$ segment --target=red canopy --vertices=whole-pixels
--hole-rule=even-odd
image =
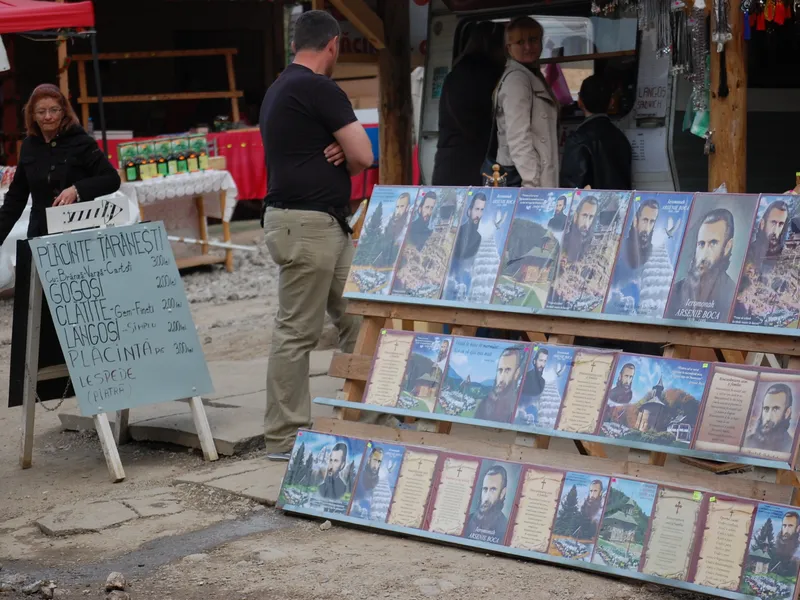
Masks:
[[[32,0],[0,0],[0,34],[68,28],[94,27],[94,14],[92,2],[86,1],[71,3],[58,3],[50,1]]]

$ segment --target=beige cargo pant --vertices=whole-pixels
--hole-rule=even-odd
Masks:
[[[321,212],[270,208],[266,210],[264,222],[265,242],[272,259],[279,267],[278,295],[279,305],[275,320],[268,365],[266,388],[267,398],[265,422],[265,439],[267,452],[290,452],[298,429],[311,426],[311,404],[309,388],[309,359],[321,336],[326,310],[338,331],[338,345],[341,352],[352,353],[360,325],[360,318],[345,313],[346,301],[342,296],[354,252],[353,242],[331,215]]]

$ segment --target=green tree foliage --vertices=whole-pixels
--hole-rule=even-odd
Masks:
[[[772,519],[767,519],[767,520],[754,537],[751,546],[752,550],[759,550],[770,555],[772,554],[775,545],[774,532],[772,521]]]
[[[302,476],[303,464],[305,453],[305,444],[303,442],[298,449],[293,455],[287,469],[285,480],[286,485],[292,485],[300,482],[300,477]]]
[[[582,525],[582,516],[578,504],[577,493],[577,489],[574,484],[561,502],[554,529],[554,533],[558,535],[571,535]]]

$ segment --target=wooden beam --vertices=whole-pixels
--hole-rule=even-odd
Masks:
[[[376,349],[380,333],[386,321],[379,318],[367,318],[363,320],[354,348],[353,353],[355,355],[373,356]],[[366,384],[366,377],[363,381],[352,379],[348,379],[343,386],[343,394],[345,399],[352,402],[362,402]],[[344,410],[344,418],[350,420],[358,420],[360,417],[360,411],[349,409]]]
[[[341,53],[338,58],[337,64],[378,64],[378,54],[351,53]]]
[[[376,49],[380,50],[385,49],[384,24],[391,21],[383,20],[362,0],[329,0],[330,4],[334,6],[356,29],[363,34]],[[406,6],[405,22],[409,23],[408,6],[407,0],[392,0],[387,4],[402,4]],[[404,49],[408,55],[408,45]]]
[[[599,60],[623,57],[636,55],[636,50],[627,50],[625,51],[620,51],[589,54],[584,54],[573,56],[555,57],[540,59],[539,64],[560,64],[576,62],[580,62],[594,60]]]
[[[200,57],[211,56],[234,55],[238,54],[237,48],[217,48],[215,49],[179,50],[157,51],[120,52],[114,53],[98,53],[98,60],[123,60],[132,59],[165,58]],[[77,54],[72,57],[74,61],[92,61],[94,57],[90,54]]]
[[[88,96],[88,87],[86,73],[86,63],[80,60],[77,64],[78,69],[79,85],[80,98],[84,98]],[[88,129],[89,109],[89,105],[85,103],[81,103],[81,119],[84,129]]]
[[[774,484],[761,481],[736,478],[717,478],[710,480],[708,474],[682,470],[678,471],[667,468],[632,462],[585,456],[516,444],[512,445],[486,438],[480,440],[458,436],[394,428],[329,418],[317,417],[314,422],[314,430],[332,434],[422,446],[502,460],[516,461],[568,470],[588,471],[599,474],[625,476],[684,487],[689,486],[768,502],[785,503],[790,500],[793,489],[788,485]]]
[[[382,185],[408,185],[412,183],[413,174],[412,163],[412,130],[413,112],[411,96],[410,60],[409,47],[410,43],[409,0],[378,0],[378,12],[386,25],[386,48],[379,51],[379,111],[380,127],[379,144],[380,148],[379,165],[379,180]]]
[[[103,96],[104,103],[114,103],[156,101],[187,100],[212,99],[220,99],[239,98],[243,97],[243,92],[239,91],[232,92],[228,91],[220,92],[197,92],[154,94],[144,94],[117,96]],[[95,104],[99,101],[97,97],[79,97],[78,102],[85,105],[90,104]]]
[[[413,319],[420,322],[475,326],[553,334],[572,335],[608,339],[683,345],[707,348],[722,348],[800,356],[800,336],[763,333],[756,335],[747,332],[692,328],[675,325],[666,326],[648,323],[621,323],[583,318],[497,312],[474,308],[460,308],[425,306],[395,302],[379,302],[351,299],[348,304],[348,313],[366,316],[378,316],[391,319]]]
[[[725,183],[729,193],[746,193],[747,95],[747,48],[743,33],[744,23],[744,14],[732,6],[728,13],[728,17],[732,32],[732,39],[725,44],[725,73],[728,91],[727,98],[720,94],[720,81],[722,77],[721,56],[715,43],[711,41],[710,114],[710,129],[715,151],[709,155],[708,166],[708,180],[709,190],[713,190]],[[711,29],[713,32],[716,22],[715,11],[711,10]]]
[[[233,60],[233,54],[225,54],[227,76],[229,84],[229,91],[234,94],[238,94],[237,90],[234,65]],[[240,115],[238,101],[239,96],[235,96],[231,98],[232,110],[231,117],[233,123],[238,123],[240,120]]]

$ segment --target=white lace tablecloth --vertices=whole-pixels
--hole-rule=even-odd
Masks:
[[[237,202],[238,190],[233,178],[228,171],[220,170],[208,170],[199,172],[174,175],[142,181],[130,182],[123,183],[120,190],[138,205],[145,206],[158,203],[192,198],[196,196],[203,196],[206,215],[222,219],[229,223]],[[222,190],[226,193],[224,215],[220,205],[220,194]]]

